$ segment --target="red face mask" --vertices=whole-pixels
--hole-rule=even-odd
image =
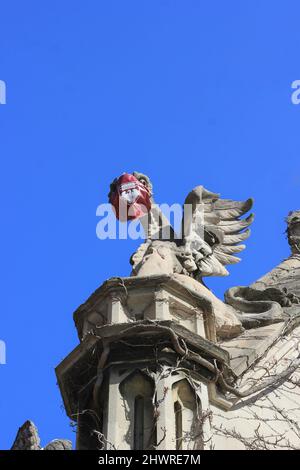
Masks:
[[[109,200],[113,207],[118,220],[123,221],[138,219],[150,211],[151,207],[151,202],[149,190],[134,176],[130,174],[125,173],[117,179],[115,190],[110,195]]]

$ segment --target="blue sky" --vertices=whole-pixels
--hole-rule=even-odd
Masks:
[[[156,202],[182,202],[187,192],[199,183],[227,198],[244,199],[252,195],[255,199],[256,219],[242,263],[232,268],[230,278],[210,279],[208,283],[220,297],[229,286],[250,284],[289,254],[284,234],[284,219],[290,209],[300,209],[300,182],[299,139],[300,107],[291,103],[291,83],[300,78],[300,53],[299,2],[248,1],[154,0],[100,1],[52,0],[19,2],[11,0],[0,3],[0,80],[5,80],[7,87],[7,105],[0,105],[1,205],[1,292],[0,337],[7,345],[7,365],[0,365],[0,448],[9,448],[20,425],[27,419],[32,419],[39,429],[43,444],[56,437],[74,438],[56,382],[54,368],[78,343],[72,317],[73,312],[107,277],[129,274],[129,258],[138,242],[122,240],[99,241],[96,236],[96,207],[106,200],[110,181],[122,172],[143,171],[153,180]]]

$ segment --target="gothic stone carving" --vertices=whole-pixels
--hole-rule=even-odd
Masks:
[[[33,422],[28,420],[22,425],[19,429],[11,450],[72,450],[72,445],[71,441],[62,439],[56,439],[52,441],[43,448],[41,446],[37,428]]]

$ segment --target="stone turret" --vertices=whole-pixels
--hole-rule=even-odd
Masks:
[[[216,385],[215,363],[230,375],[228,367],[229,354],[215,344],[215,321],[212,304],[202,296],[186,288],[186,286],[170,276],[154,276],[146,278],[113,278],[103,284],[73,315],[81,343],[56,369],[58,380],[67,413],[71,419],[77,421],[77,449],[183,449],[204,448],[206,442],[210,441],[209,401],[223,404],[223,398],[218,396]],[[207,418],[199,421],[199,415]]]

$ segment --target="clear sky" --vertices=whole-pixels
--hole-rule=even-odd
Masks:
[[[56,437],[75,438],[64,411],[53,368],[78,344],[71,313],[106,279],[115,275],[127,275],[130,270],[128,260],[138,243],[131,241],[99,240],[96,236],[96,207],[107,200],[109,182],[123,172],[137,170],[148,174],[153,181],[156,202],[182,202],[188,191],[199,183],[227,198],[245,199],[254,196],[256,218],[242,263],[231,268],[231,277],[211,279],[208,283],[220,297],[229,286],[250,284],[288,255],[284,219],[290,209],[300,209],[300,133],[300,107],[291,103],[291,83],[300,78],[300,1],[218,0],[212,2],[197,0],[140,0],[84,1],[68,0],[20,1],[0,1],[0,78],[7,84],[7,105],[0,105],[1,205],[1,296],[0,337],[7,345],[7,365],[0,365],[0,448],[10,448],[19,426],[27,419],[33,420],[39,429],[43,444]]]

